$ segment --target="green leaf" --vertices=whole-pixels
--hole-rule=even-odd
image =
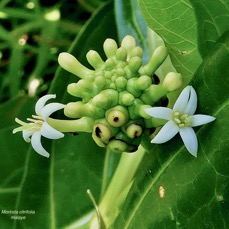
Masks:
[[[205,57],[213,46],[214,44],[223,33],[228,30],[229,18],[229,1],[225,0],[217,1],[201,0],[203,1],[195,0],[189,0],[192,5],[196,16],[198,33],[198,47],[202,57]]]
[[[141,228],[195,228],[198,224],[198,228],[229,228],[228,216],[229,196],[229,171],[228,162],[229,158],[228,123],[228,95],[229,71],[228,67],[229,57],[229,33],[226,33],[214,47],[196,73],[194,78],[193,85],[197,92],[198,96],[198,109],[197,113],[208,114],[216,117],[216,120],[212,123],[196,128],[196,132],[199,144],[198,157],[196,158],[190,155],[184,146],[179,136],[162,145],[152,145],[150,152],[146,156],[140,168],[134,184],[115,224],[114,228],[130,229]]]
[[[16,126],[15,118],[17,117],[20,119],[24,119],[24,121],[27,117],[27,112],[30,113],[34,112],[34,107],[33,107],[35,100],[34,98],[31,98],[27,96],[22,95],[18,95],[12,99],[0,105],[0,119],[1,121],[0,126],[0,130],[14,126]]]
[[[0,202],[1,210],[16,210],[15,205],[17,204],[18,196],[21,190],[21,186],[23,178],[23,173],[25,166],[26,153],[29,147],[29,145],[23,140],[21,136],[17,135],[13,135],[12,130],[18,125],[14,120],[16,116],[21,119],[25,119],[25,110],[28,112],[33,112],[33,106],[34,100],[26,96],[18,96],[1,105],[0,108],[0,120],[1,118],[0,131],[1,160],[0,163],[1,170],[0,179]],[[11,215],[0,213],[0,228],[13,228],[15,221],[10,219]]]
[[[196,21],[195,15],[193,9],[188,0],[181,1],[179,0],[173,0],[169,1],[165,0],[157,1],[159,0],[138,0],[139,6],[143,16],[148,26],[162,37],[165,42],[166,46],[168,47],[170,56],[173,64],[177,71],[182,74],[185,85],[189,82],[193,76],[194,73],[201,62],[201,58],[197,49]]]

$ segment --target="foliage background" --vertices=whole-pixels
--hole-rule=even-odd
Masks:
[[[43,158],[34,152],[29,144],[25,143],[19,134],[13,136],[12,129],[16,127],[14,117],[24,120],[34,113],[34,105],[37,98],[47,93],[56,93],[58,102],[66,103],[73,99],[66,91],[67,84],[78,79],[58,67],[57,58],[60,52],[67,51],[76,56],[83,64],[88,65],[85,55],[91,48],[103,54],[102,45],[106,38],[114,38],[118,42],[127,34],[133,35],[145,53],[144,59],[148,59],[154,48],[159,42],[149,27],[161,36],[169,50],[173,66],[184,76],[184,84],[192,83],[199,95],[198,112],[216,116],[216,122],[196,130],[199,142],[198,159],[189,156],[178,137],[164,145],[147,146],[149,150],[141,164],[132,187],[114,223],[113,228],[222,228],[229,228],[229,188],[228,182],[229,174],[228,119],[229,31],[229,1],[166,0],[126,0],[104,1],[100,0],[58,1],[22,1],[3,0],[0,4],[0,103],[0,152],[1,156],[0,193],[0,210],[34,210],[36,215],[26,215],[27,219],[23,221],[10,220],[11,215],[0,214],[0,228],[77,228],[75,223],[94,209],[86,191],[89,187],[98,203],[111,178],[120,156],[102,150],[95,145],[88,133],[75,136],[68,134],[62,140],[42,142],[51,154],[50,159]],[[165,189],[165,198],[159,199],[158,188],[162,185]],[[34,87],[34,82],[39,82],[38,86]]]

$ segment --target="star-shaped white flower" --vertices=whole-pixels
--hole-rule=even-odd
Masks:
[[[172,138],[179,132],[180,135],[187,149],[193,156],[197,157],[198,143],[197,138],[195,133],[192,127],[199,126],[211,122],[215,120],[215,118],[211,116],[198,114],[194,115],[197,107],[197,96],[195,91],[192,86],[186,86],[183,90],[176,101],[172,109],[164,107],[157,107],[147,108],[145,111],[146,113],[155,118],[158,118],[168,120],[168,122],[163,126],[159,132],[153,139],[151,142],[152,143],[160,144],[168,141]]]
[[[26,123],[16,118],[15,121],[22,126],[14,129],[13,132],[14,133],[21,131],[22,131],[23,137],[26,142],[30,142],[31,141],[32,146],[37,153],[43,155],[41,156],[49,157],[49,153],[44,149],[41,143],[41,136],[45,137],[49,139],[58,139],[64,137],[64,134],[58,131],[49,125],[46,121],[51,114],[58,110],[62,109],[66,106],[65,105],[58,103],[52,103],[45,105],[45,104],[49,99],[54,98],[57,96],[54,94],[50,94],[42,97],[38,100],[35,106],[35,109],[36,115],[32,115],[32,119],[28,118],[27,120],[31,122],[30,123]]]

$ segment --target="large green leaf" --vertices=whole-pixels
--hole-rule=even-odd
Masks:
[[[12,129],[17,126],[14,122],[14,116],[24,120],[34,113],[34,101],[29,103],[29,107],[27,109],[25,97],[10,104],[3,105],[0,110],[3,114],[2,123],[8,122],[0,132],[1,140],[1,154],[4,159],[0,163],[0,167],[4,169],[0,176],[0,203],[1,209],[12,210],[33,210],[36,214],[27,214],[25,213],[19,216],[26,216],[26,220],[11,220],[12,214],[0,214],[0,228],[63,228],[70,225],[92,210],[93,206],[85,190],[89,188],[97,200],[99,199],[102,183],[103,166],[105,153],[103,149],[98,147],[93,141],[90,134],[80,134],[73,137],[70,133],[66,133],[63,139],[53,141],[42,139],[42,144],[50,153],[50,158],[48,159],[37,154],[22,138],[20,133],[16,134],[12,137]],[[102,8],[98,10],[86,24],[78,38],[74,41],[70,51],[81,61],[85,63],[85,53],[91,49],[102,48],[102,44],[106,37],[115,37],[115,30],[110,30],[110,27],[115,28],[113,6],[112,4],[105,4]],[[76,99],[67,95],[66,88],[69,82],[77,81],[77,79],[63,70],[59,69],[53,82],[50,92],[57,94],[57,100],[65,103]],[[10,116],[6,118],[6,109]],[[10,122],[7,119],[12,118]]]
[[[202,0],[203,1],[195,0],[190,0],[190,2],[193,6],[197,21],[198,37],[198,47],[200,52],[203,57],[207,55],[209,51],[214,44],[223,33],[229,29],[229,1],[227,0],[216,1]]]
[[[138,175],[121,212],[115,224],[114,228],[130,229],[143,228],[229,228],[228,214],[229,210],[229,169],[228,164],[229,158],[228,123],[228,113],[229,109],[228,98],[229,68],[228,70],[229,54],[229,33],[226,33],[214,47],[196,73],[194,78],[193,85],[197,92],[199,100],[198,109],[197,113],[203,113],[215,116],[216,120],[212,123],[204,126],[199,127],[196,131],[199,143],[198,157],[195,158],[189,154],[183,145],[179,136],[162,145],[153,145],[149,153],[141,165]],[[160,198],[159,191],[160,189],[166,191]]]
[[[197,49],[196,19],[193,9],[188,0],[181,1],[179,0],[169,0],[171,1],[163,0],[160,1],[156,0],[138,0],[139,6],[143,16],[147,24],[150,28],[161,36],[165,42],[169,50],[170,55],[173,64],[179,73],[180,72],[183,76],[185,84],[189,82],[193,76],[194,73],[201,62],[201,58]]]
[[[0,116],[1,120],[0,129],[0,136],[1,158],[0,165],[1,169],[0,180],[0,204],[1,210],[14,210],[18,200],[18,196],[21,190],[23,178],[23,172],[25,167],[26,155],[29,145],[23,141],[21,136],[13,135],[12,131],[16,124],[14,120],[16,116],[17,117],[25,118],[25,110],[28,112],[33,112],[33,107],[34,99],[24,96],[18,96],[11,100],[0,106]],[[0,228],[13,228],[14,222],[13,220],[10,220],[11,215],[7,215],[0,212]]]

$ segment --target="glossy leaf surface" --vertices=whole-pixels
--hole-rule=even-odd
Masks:
[[[143,16],[148,26],[162,37],[165,43],[169,50],[173,65],[174,65],[177,71],[183,75],[184,81],[187,84],[191,79],[194,73],[201,62],[201,58],[198,51],[197,46],[197,36],[196,21],[194,11],[192,6],[188,0],[183,1],[175,0],[170,1],[164,0],[160,1],[154,0],[138,0],[139,6],[141,10]]]

